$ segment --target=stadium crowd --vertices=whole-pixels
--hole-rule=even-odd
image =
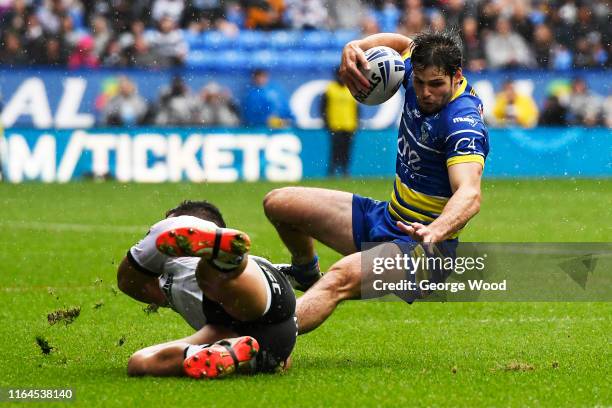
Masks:
[[[358,36],[382,32],[397,32],[411,36],[427,28],[437,30],[457,26],[463,38],[466,70],[541,68],[553,70],[576,70],[594,68],[609,69],[612,65],[612,31],[610,3],[606,0],[266,0],[223,1],[217,0],[0,0],[0,67],[41,66],[68,68],[129,67],[161,69],[186,65],[194,38],[217,32],[224,38],[235,38],[250,32],[278,33],[283,32],[302,33],[352,31]],[[253,74],[252,88],[246,97],[238,100],[218,84],[212,83],[195,92],[190,89],[178,78],[162,90],[157,101],[145,101],[127,76],[118,80],[117,91],[98,106],[101,124],[208,125],[212,126],[263,125],[278,127],[290,125],[292,119],[283,97],[283,90],[270,81],[266,73]],[[540,105],[507,83],[499,91],[492,114],[488,119],[495,126],[565,125],[570,124],[612,126],[612,96],[594,93],[581,78],[576,78],[565,95],[551,95]],[[257,106],[263,100],[268,105],[265,113]],[[214,55],[216,51],[206,49],[197,51]],[[335,61],[340,49],[332,52]]]
[[[0,30],[2,34],[0,56],[0,64],[15,66],[26,65],[44,65],[77,67],[165,67],[184,64],[190,48],[187,39],[215,30],[231,38],[246,30],[321,30],[358,29],[364,35],[380,32],[395,32],[412,35],[428,27],[437,30],[450,26],[459,28],[463,36],[467,69],[474,70],[514,67],[557,69],[593,67],[609,67],[612,63],[610,4],[607,0],[350,0],[244,0],[238,1],[200,0],[1,0],[0,5]]]
[[[160,90],[158,100],[148,101],[139,94],[137,87],[127,76],[118,77],[116,91],[98,99],[99,123],[108,126],[130,126],[134,125],[230,127],[243,126],[279,128],[295,125],[288,103],[288,97],[282,86],[273,80],[268,71],[256,70],[252,75],[251,83],[242,98],[232,95],[231,90],[215,82],[210,82],[198,90],[192,90],[181,77],[175,77],[167,87]],[[584,79],[577,77],[568,86],[566,92],[551,95],[539,106],[530,94],[520,92],[512,81],[506,81],[496,96],[491,114],[487,118],[488,124],[494,127],[515,126],[519,127],[576,125],[589,127],[598,126],[612,127],[612,96],[605,97],[590,89]]]

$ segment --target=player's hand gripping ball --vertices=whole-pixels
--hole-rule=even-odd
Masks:
[[[404,78],[405,69],[404,62],[399,53],[389,47],[383,46],[377,46],[366,51],[365,56],[368,61],[371,69],[368,71],[362,69],[362,72],[369,81],[370,85],[369,89],[353,94],[354,98],[359,102],[366,105],[378,105],[390,99],[398,90]]]

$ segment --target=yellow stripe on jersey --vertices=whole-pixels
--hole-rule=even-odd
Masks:
[[[427,223],[434,221],[434,218],[430,217],[414,211],[407,209],[403,207],[398,203],[393,191],[391,202],[388,207],[391,214],[398,220],[408,223],[416,221],[419,221]]]
[[[395,183],[397,192],[402,200],[415,208],[439,215],[448,201],[448,198],[427,195],[416,191],[403,184],[400,178],[396,175]]]
[[[405,223],[409,225],[415,221],[405,218],[401,215],[395,210],[394,205],[389,204],[388,209],[392,217],[398,221],[404,222]],[[449,239],[453,239],[458,237],[462,230],[463,229],[460,229],[454,234]],[[422,220],[428,222],[434,221],[433,220],[433,219],[431,220]],[[410,218],[414,218],[416,217],[412,217]]]
[[[452,101],[457,98],[462,94],[463,94],[466,89],[467,85],[467,79],[464,77],[462,77],[460,81],[461,81],[460,87],[457,90],[453,96],[450,101]]]
[[[448,168],[449,167],[456,164],[463,163],[473,162],[480,163],[484,169],[484,157],[480,155],[476,154],[469,154],[471,155],[456,156],[449,158],[446,163]]]
[[[404,61],[409,58],[411,57],[412,49],[412,47],[409,48],[409,49],[402,54],[402,56],[401,56]]]

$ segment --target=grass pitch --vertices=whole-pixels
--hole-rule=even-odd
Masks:
[[[289,255],[264,217],[260,202],[267,191],[279,185],[263,183],[222,185],[198,184],[137,185],[79,183],[63,185],[0,185],[1,214],[0,257],[0,388],[72,388],[78,406],[328,406],[612,406],[612,303],[426,303],[409,306],[398,302],[345,302],[320,329],[298,339],[291,372],[275,376],[236,377],[207,382],[180,378],[127,378],[124,368],[131,352],[148,345],[187,335],[192,331],[174,312],[164,309],[154,313],[116,290],[115,269],[128,248],[147,231],[147,227],[161,218],[165,210],[185,198],[206,198],[220,205],[229,224],[248,231],[254,243],[253,252],[278,262],[286,260]],[[607,180],[485,181],[482,211],[461,236],[464,241],[526,242],[533,241],[612,242],[611,216],[612,180]],[[384,199],[390,194],[390,180],[314,181],[306,185],[336,188]],[[57,324],[49,325],[48,313],[73,308],[71,324],[56,314]],[[319,248],[323,268],[340,258],[325,248]],[[49,354],[41,353],[46,341],[51,348]]]

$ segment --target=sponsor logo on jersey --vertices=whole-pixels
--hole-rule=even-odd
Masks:
[[[472,117],[457,117],[453,118],[453,123],[467,123],[474,127],[478,124],[478,120]]]

